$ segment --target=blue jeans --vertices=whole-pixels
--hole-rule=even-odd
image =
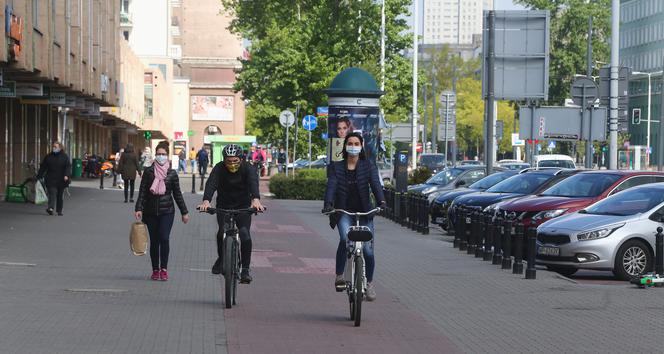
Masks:
[[[336,258],[336,275],[343,275],[347,257],[348,240],[347,235],[348,231],[351,225],[355,225],[354,218],[342,213],[337,224],[340,237],[340,241],[338,246]],[[365,263],[367,281],[372,283],[375,265],[374,252],[374,241],[373,241],[364,243],[363,250],[366,265]],[[365,218],[360,218],[360,225],[369,227],[373,234],[374,228],[373,219],[369,220]]]
[[[194,174],[195,172],[195,160],[190,160],[191,166],[191,173]]]

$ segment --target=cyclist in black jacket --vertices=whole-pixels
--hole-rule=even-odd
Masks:
[[[202,210],[207,210],[214,194],[217,192],[216,207],[224,209],[240,209],[252,207],[263,212],[264,208],[260,201],[260,197],[257,174],[254,168],[242,158],[243,152],[241,146],[234,144],[229,144],[223,148],[223,161],[215,165],[206,183],[202,204],[197,209]],[[241,262],[242,268],[239,282],[247,284],[251,282],[252,278],[249,272],[252,248],[252,242],[250,233],[251,215],[240,215],[235,218],[241,242]],[[223,236],[225,216],[217,213],[217,219],[219,226],[219,230],[217,234],[217,247],[218,257],[212,268],[212,274],[221,274],[223,261]]]

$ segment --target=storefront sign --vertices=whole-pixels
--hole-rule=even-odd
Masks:
[[[63,106],[66,104],[66,93],[62,92],[50,92],[49,97],[48,103],[52,105]]]
[[[25,96],[39,97],[44,96],[44,89],[43,84],[37,83],[16,83],[16,95],[20,97]]]
[[[13,81],[5,81],[0,87],[0,97],[11,98],[15,98],[16,96],[16,83]]]

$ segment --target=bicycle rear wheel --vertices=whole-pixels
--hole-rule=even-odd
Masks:
[[[363,300],[364,292],[363,286],[364,284],[364,275],[363,271],[364,261],[362,257],[355,257],[354,290],[354,305],[355,309],[354,318],[354,326],[359,327],[361,322],[362,300]]]
[[[227,236],[224,240],[224,275],[225,283],[224,287],[225,297],[225,308],[230,309],[234,303],[233,294],[233,285],[237,277],[236,266],[237,263],[236,258],[237,251],[235,250],[236,244],[233,236]]]

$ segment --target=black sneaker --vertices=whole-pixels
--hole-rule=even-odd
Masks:
[[[46,211],[49,215],[53,215],[54,214],[54,210],[51,208],[47,208]]]
[[[344,279],[343,280],[343,275],[336,275],[335,280],[335,289],[337,292],[341,292],[345,290],[346,290],[346,283]]]
[[[253,279],[250,274],[249,271],[249,269],[242,269],[240,276],[240,283],[245,284],[250,284]]]
[[[61,212],[56,213],[59,215],[57,216],[63,216],[63,213]]]
[[[134,199],[130,199],[130,203],[134,203]]]
[[[211,273],[217,275],[217,274],[221,274],[223,273],[222,266],[222,262],[221,258],[217,258],[217,259],[212,267]]]

